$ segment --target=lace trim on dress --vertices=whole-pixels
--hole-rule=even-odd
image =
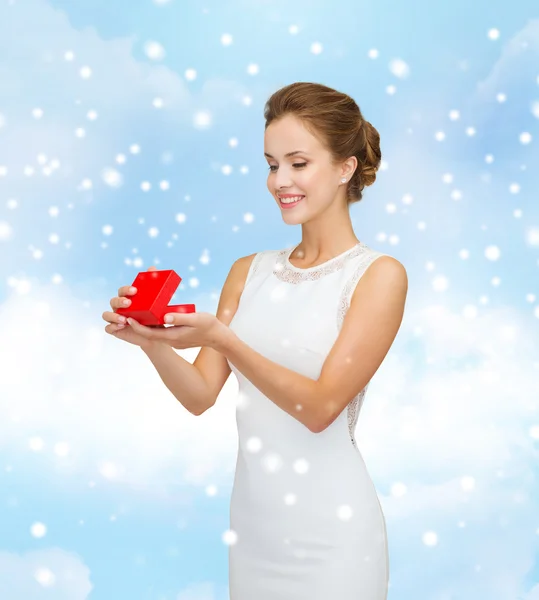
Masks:
[[[288,262],[288,257],[297,246],[278,251],[273,271],[273,274],[279,279],[288,283],[297,284],[308,280],[312,281],[317,280],[329,274],[339,270],[344,266],[349,259],[359,255],[368,253],[369,249],[364,243],[360,242],[356,246],[341,255],[314,267],[303,269],[295,267]]]
[[[341,294],[337,314],[337,328],[340,333],[346,313],[349,308],[354,289],[359,280],[370,264],[377,258],[384,254],[371,250],[361,261],[347,282]],[[357,447],[354,433],[357,423],[359,414],[369,383],[361,391],[348,405],[347,412],[349,433],[352,444]]]

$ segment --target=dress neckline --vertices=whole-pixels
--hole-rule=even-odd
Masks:
[[[290,262],[289,258],[292,253],[299,245],[299,243],[289,249],[289,251],[285,252],[284,258],[286,267],[297,272],[303,273],[304,272],[306,273],[315,271],[319,269],[324,269],[330,264],[338,259],[340,259],[357,249],[366,246],[360,240],[359,242],[347,250],[332,258],[324,262],[314,266],[306,268],[301,268],[294,265]]]

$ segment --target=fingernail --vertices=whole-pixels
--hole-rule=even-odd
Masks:
[[[129,291],[131,292],[129,293],[135,293],[137,290],[137,288],[133,287],[131,287]]]
[[[133,319],[129,318],[127,318],[127,322],[131,325],[133,324]]]
[[[173,316],[171,315],[167,315],[164,317],[164,321],[167,323],[171,323],[173,320]]]

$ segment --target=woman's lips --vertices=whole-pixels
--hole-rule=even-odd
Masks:
[[[286,209],[295,207],[300,201],[304,199],[305,196],[302,196],[300,199],[294,202],[290,203],[291,202],[285,203],[283,203],[279,197],[279,201],[281,208]]]

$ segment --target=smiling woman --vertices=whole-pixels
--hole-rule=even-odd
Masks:
[[[212,408],[231,371],[239,382],[236,418],[238,429],[238,453],[230,506],[230,528],[236,540],[229,547],[229,600],[387,600],[389,561],[385,520],[378,496],[355,440],[355,428],[368,386],[392,346],[402,321],[408,286],[407,274],[401,263],[358,240],[351,224],[349,206],[361,199],[364,187],[374,182],[381,156],[378,135],[349,96],[321,85],[298,82],[275,92],[266,105],[265,156],[269,164],[267,186],[288,224],[301,224],[302,242],[280,250],[263,250],[235,260],[223,287],[217,313],[174,314],[171,328],[151,329],[132,321],[120,333],[117,313],[104,314],[115,334],[141,343],[168,388],[196,416]],[[180,349],[202,347],[193,365],[163,349],[169,346]],[[127,291],[122,287],[110,306],[117,307]]]
[[[356,238],[350,221],[349,206],[361,200],[364,187],[374,182],[381,157],[378,135],[349,96],[318,84],[296,83],[277,91],[267,102],[264,157],[268,160],[268,189],[282,211],[284,222],[302,226],[302,242],[286,249],[261,251],[249,258],[249,266],[239,302],[228,327],[234,333],[220,347],[239,383],[238,425],[239,445],[229,521],[238,539],[229,549],[230,600],[353,600],[386,600],[390,567],[385,522],[376,491],[355,442],[354,430],[369,382],[387,354],[400,327],[407,291],[407,272],[397,260],[372,249]]]

